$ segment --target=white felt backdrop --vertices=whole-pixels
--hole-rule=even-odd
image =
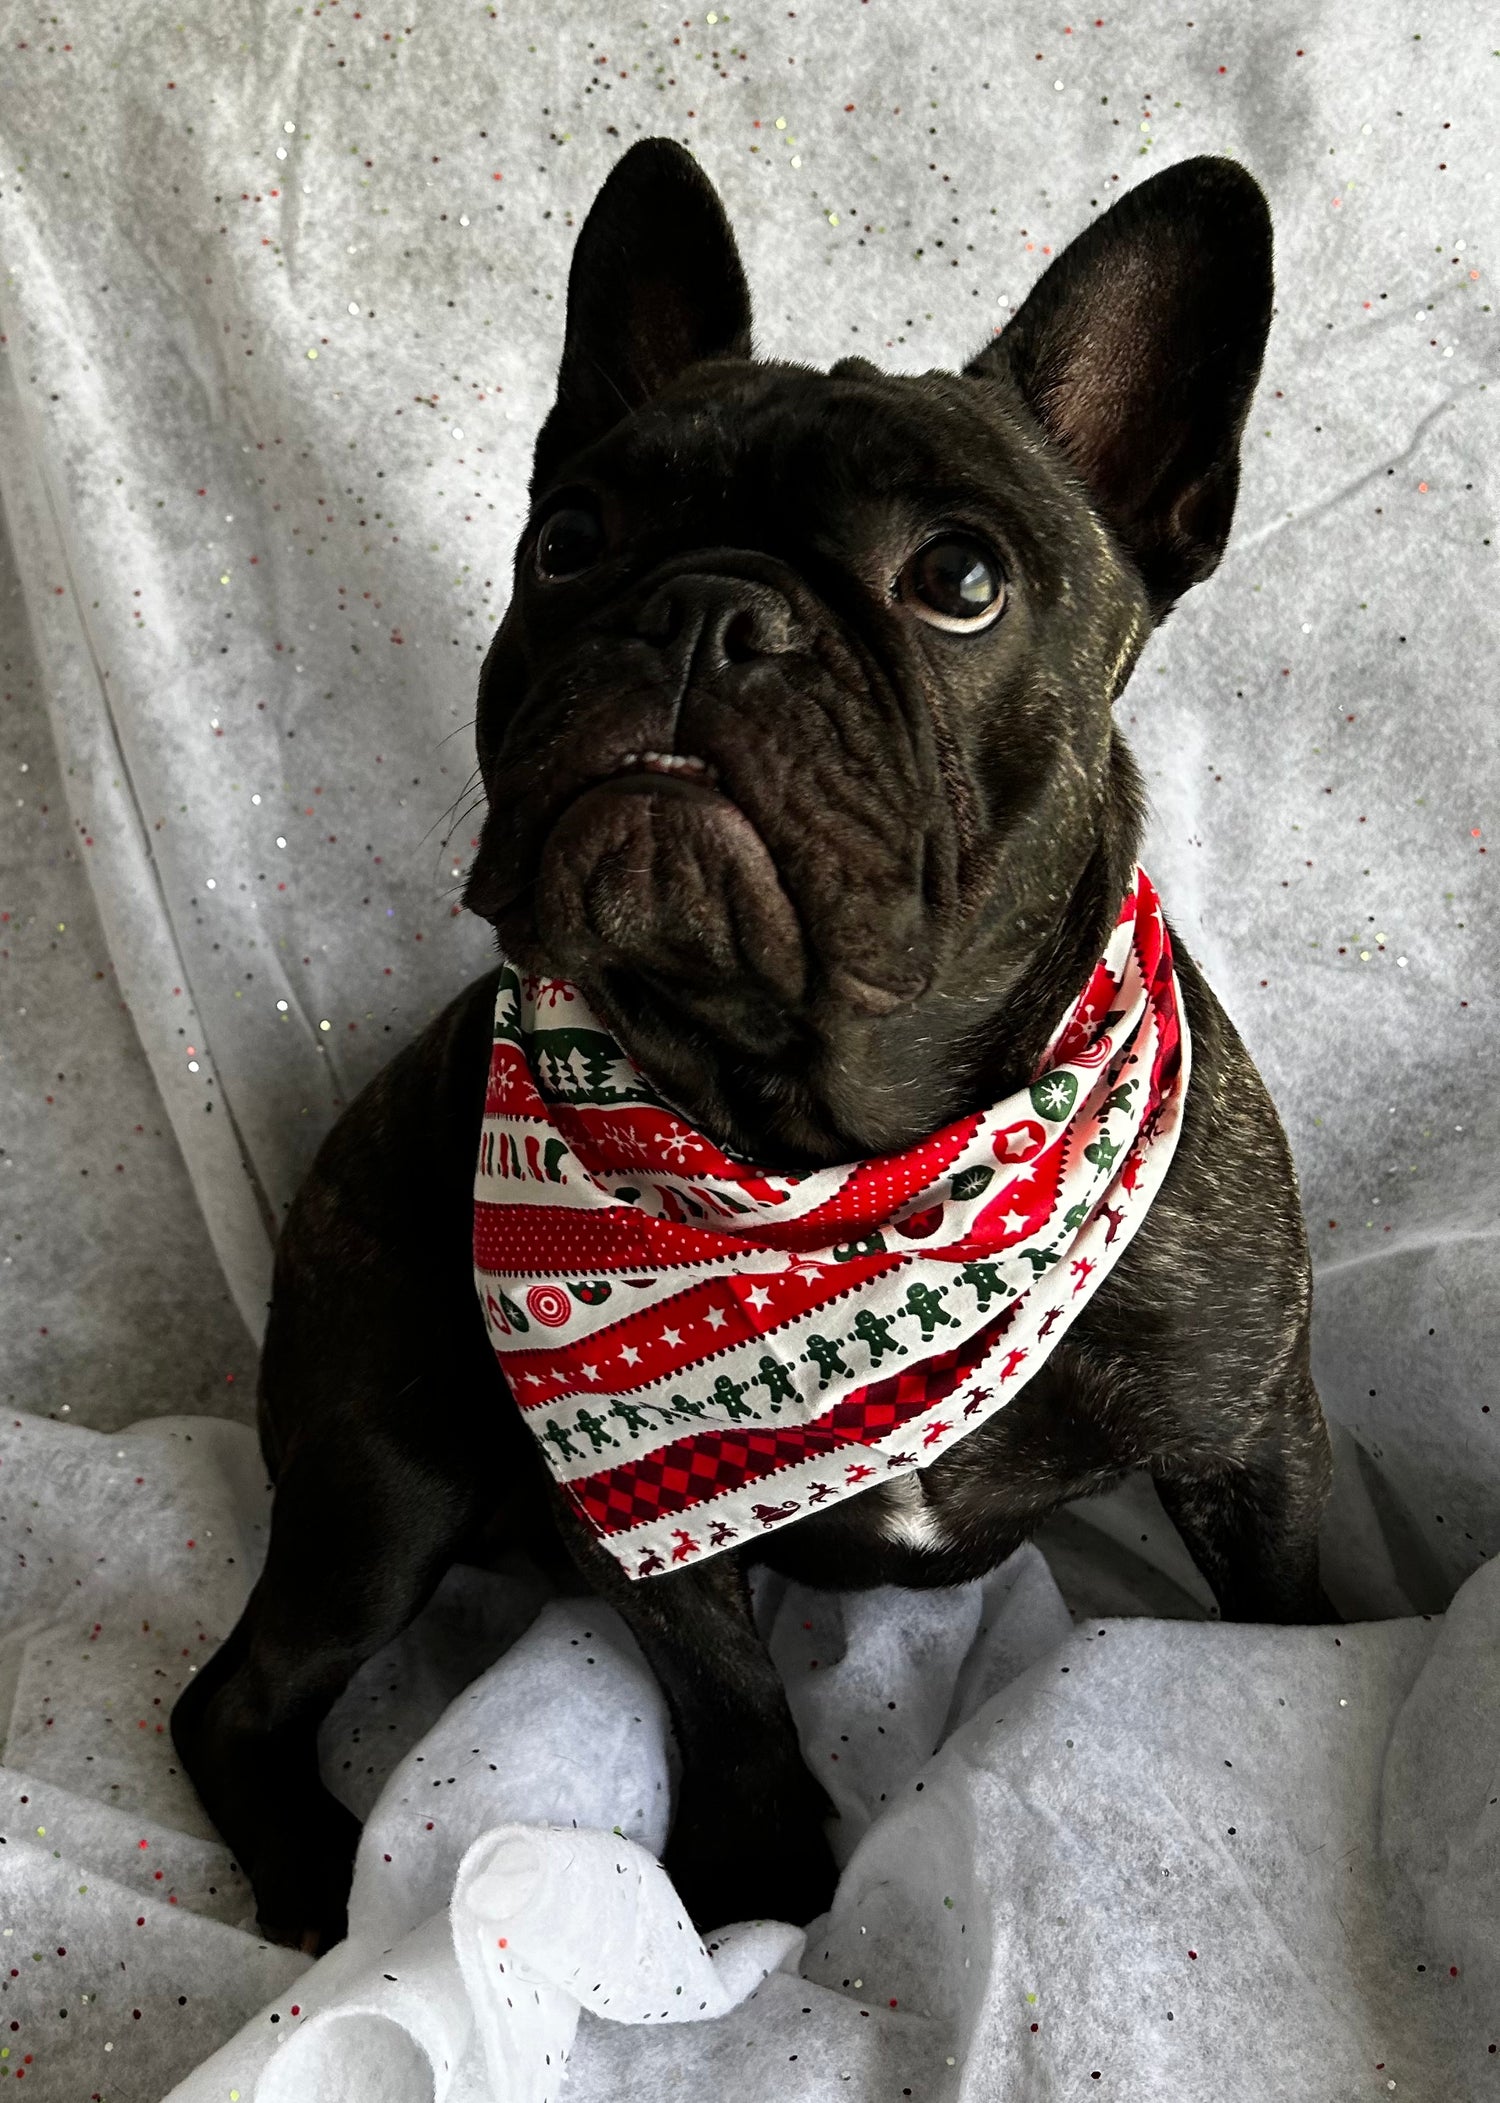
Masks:
[[[127,1],[71,18],[6,7],[0,50],[0,1149],[4,1764],[0,1795],[0,2071],[45,2098],[265,2095],[547,2096],[568,2048],[570,2094],[917,2097],[1485,2096],[1500,2091],[1494,1989],[1500,1490],[1495,1272],[1492,834],[1497,747],[1494,24],[1472,0],[1431,11],[1129,6],[1070,23],[990,0],[939,17],[913,0],[819,0],[679,14],[653,4],[450,8],[406,20],[343,4],[185,13]],[[761,1593],[810,1756],[842,1807],[840,1899],[807,1940],[745,1930],[707,1957],[689,1945],[647,1859],[663,1835],[673,1760],[658,1697],[618,1626],[513,1575],[455,1574],[412,1635],[366,1669],[327,1730],[329,1779],[370,1819],[349,1947],[314,1976],[253,1936],[244,1888],[176,1772],[163,1720],[186,1671],[232,1624],[263,1543],[266,1493],[247,1424],[273,1223],[341,1103],[488,958],[485,932],[453,911],[474,828],[444,818],[464,790],[477,666],[504,605],[532,435],[551,395],[572,231],[617,152],[651,131],[686,139],[721,188],[743,243],[762,351],[822,362],[856,349],[903,370],[962,361],[1019,302],[1050,254],[1130,182],[1186,153],[1230,152],[1263,181],[1277,225],[1278,302],[1229,557],[1151,644],[1121,707],[1155,799],[1146,865],[1273,1088],[1297,1156],[1317,1269],[1316,1365],[1339,1456],[1325,1555],[1342,1631],[1224,1630],[1149,1495],[1130,1493],[1065,1518],[988,1585],[926,1599]],[[526,2021],[473,1953],[496,1920],[514,1921]],[[642,1981],[698,2020],[657,2037],[661,2008],[622,2005]],[[608,1953],[622,1999],[578,1967]]]

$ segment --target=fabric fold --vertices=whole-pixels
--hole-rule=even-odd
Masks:
[[[496,2095],[518,2103],[554,2103],[582,2010],[622,2025],[711,2021],[735,2007],[774,1969],[795,1970],[807,1939],[800,1929],[779,1923],[742,1924],[722,1930],[705,1949],[659,1861],[613,1832],[515,1826],[499,1828],[476,1841],[461,1864],[450,1912],[453,1941]]]

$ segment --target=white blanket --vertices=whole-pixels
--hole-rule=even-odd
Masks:
[[[1071,22],[990,0],[938,13],[914,0],[802,0],[798,7],[437,8],[409,20],[347,1],[180,11],[124,0],[68,18],[7,6],[0,41],[0,1149],[0,1583],[0,2073],[42,2099],[501,2098],[770,2098],[1423,2098],[1500,2096],[1496,1897],[1500,1753],[1500,1320],[1495,1257],[1496,421],[1494,27],[1488,8],[1129,8]],[[325,1731],[328,1781],[368,1820],[347,1945],[316,1968],[254,1937],[247,1891],[176,1769],[165,1720],[186,1672],[229,1630],[262,1553],[267,1494],[247,1421],[274,1223],[339,1107],[489,957],[485,931],[455,913],[476,672],[504,604],[532,437],[551,396],[573,231],[614,156],[649,131],[694,145],[740,230],[763,353],[825,362],[854,350],[904,370],[963,361],[1095,210],[1167,160],[1227,151],[1267,187],[1277,228],[1277,307],[1228,558],[1151,644],[1120,707],[1155,800],[1143,861],[1273,1089],[1297,1155],[1316,1268],[1315,1364],[1339,1458],[1324,1564],[1344,1629],[1220,1628],[1155,1501],[1140,1487],[1063,1518],[987,1584],[929,1596],[758,1593],[811,1761],[840,1806],[838,1901],[808,1933],[735,1923],[700,1949],[652,1860],[666,1831],[673,1757],[659,1693],[607,1613],[549,1599],[533,1573],[454,1573],[416,1629],[361,1674]]]
[[[655,1859],[666,1834],[672,1763],[662,1699],[632,1640],[607,1608],[542,1598],[527,1577],[455,1573],[410,1634],[361,1673],[325,1728],[325,1770],[366,1821],[346,1942],[315,1966],[257,1939],[248,1889],[196,1806],[161,1725],[185,1676],[234,1620],[253,1575],[269,1498],[245,1427],[184,1417],[108,1435],[19,1418],[0,1444],[8,1524],[33,1514],[4,1658],[13,1691],[6,1761],[4,1927],[20,2024],[7,2048],[49,2096],[171,2094],[183,2103],[328,2103],[352,2095],[398,2103],[541,2103],[560,2094],[645,2101],[675,2090],[752,2103],[783,2096],[984,2098],[1099,2093],[1138,2099],[1364,2096],[1386,2086],[1429,2099],[1498,2094],[1495,2043],[1500,1568],[1471,1578],[1446,1615],[1289,1632],[1149,1617],[1073,1621],[1039,1550],[1026,1548],[983,1584],[931,1594],[820,1595],[768,1578],[757,1601],[810,1761],[839,1807],[836,1905],[810,1929],[731,1923],[703,1950]]]

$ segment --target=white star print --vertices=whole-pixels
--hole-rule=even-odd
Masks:
[[[712,1307],[704,1318],[707,1324],[716,1330],[723,1326],[726,1319],[725,1310],[721,1307]]]
[[[1026,1215],[1010,1212],[1002,1217],[1002,1224],[1008,1232],[1017,1232],[1024,1224]]]
[[[641,1355],[637,1348],[625,1345],[618,1354],[627,1365],[633,1366],[638,1363]]]
[[[666,1329],[661,1333],[660,1342],[674,1348],[681,1343],[681,1333],[673,1329]]]
[[[1005,1158],[1010,1159],[1016,1158],[1032,1144],[1032,1138],[1028,1129],[1023,1128],[1009,1133],[1005,1136]]]
[[[593,1365],[584,1365],[579,1369],[585,1378],[592,1380],[597,1377],[598,1368]]]
[[[751,1304],[757,1312],[764,1308],[770,1297],[769,1289],[762,1286],[755,1286],[748,1289],[747,1297]]]

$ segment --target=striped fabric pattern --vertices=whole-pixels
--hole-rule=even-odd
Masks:
[[[632,1578],[645,1578],[750,1539],[931,1461],[1009,1401],[1041,1366],[1127,1246],[1173,1158],[1191,1056],[1167,926],[1153,885],[1139,868],[1102,959],[1059,1025],[1028,1087],[891,1155],[790,1175],[728,1155],[652,1086],[573,982],[502,969],[475,1190],[474,1273],[492,1344],[515,1400],[577,1510]]]

